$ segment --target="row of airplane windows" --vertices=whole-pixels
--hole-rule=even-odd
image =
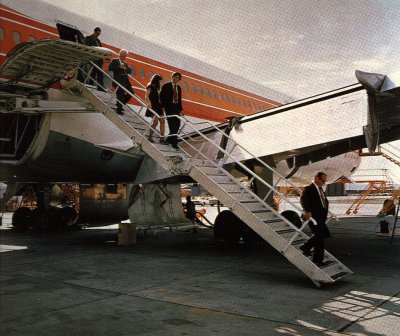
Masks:
[[[187,82],[183,81],[182,84],[184,91],[189,91],[189,85],[190,87],[190,91],[194,94],[204,95],[204,93],[207,98],[211,98],[215,100],[218,98],[221,101],[225,100],[226,103],[230,103],[234,105],[245,107],[252,109],[256,111],[264,111],[268,109],[263,105],[257,105],[253,102],[246,101],[242,99],[236,98],[236,99],[231,95],[224,94],[219,92],[217,93],[213,90],[207,88],[203,89],[200,85],[196,87],[193,83],[188,84]],[[21,34],[17,31],[13,31],[13,40],[15,45],[21,43]],[[139,69],[139,74],[142,79],[146,79],[146,72],[143,68]],[[0,40],[4,40],[4,29],[0,26]],[[37,40],[33,35],[29,35],[27,39],[28,42]],[[136,77],[136,69],[132,66],[132,75]],[[149,79],[155,74],[149,71],[147,79]]]
[[[17,31],[13,31],[13,37],[14,45],[21,43],[21,33]],[[4,28],[2,27],[0,27],[0,40],[4,40],[5,39]],[[37,39],[34,36],[30,35],[28,35],[27,41],[29,42],[34,41]]]
[[[251,103],[247,101],[237,98],[236,99],[232,96],[218,92],[211,90],[207,88],[204,89],[200,86],[196,86],[192,83],[189,84],[183,80],[182,85],[184,91],[189,91],[190,86],[190,91],[194,94],[204,95],[208,98],[213,98],[215,101],[217,98],[221,101],[225,100],[226,103],[230,103],[235,105],[249,108],[258,111],[264,111],[268,109],[263,105],[257,105],[253,102]],[[140,68],[139,70],[139,74],[142,79],[151,79],[154,74],[151,70],[146,78],[146,73],[144,69]],[[136,69],[131,66],[132,70],[132,75],[137,77]]]

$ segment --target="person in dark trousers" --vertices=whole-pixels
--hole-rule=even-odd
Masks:
[[[165,129],[165,119],[161,117],[163,117],[164,113],[161,104],[159,96],[159,92],[161,85],[160,83],[162,79],[161,75],[155,74],[151,79],[150,83],[146,87],[145,101],[148,108],[145,115],[147,117],[152,117],[152,123],[148,139],[150,142],[154,142],[152,136],[154,131],[160,121],[160,134],[161,136],[160,143],[165,143],[164,137]],[[158,114],[158,116],[153,114],[150,109],[151,109]]]
[[[186,212],[186,217],[189,219],[193,221],[195,221],[196,217],[196,214],[195,205],[191,199],[191,196],[186,196],[186,206],[185,204]]]
[[[300,199],[301,205],[304,211],[303,218],[305,220],[312,218],[315,220],[316,224],[311,221],[308,223],[313,234],[306,243],[299,247],[305,255],[310,255],[312,247],[314,248],[313,261],[317,266],[323,266],[327,264],[323,261],[324,255],[324,240],[331,236],[328,228],[326,222],[328,211],[329,203],[323,190],[322,187],[325,183],[327,179],[327,175],[322,172],[318,172],[315,176],[313,182],[304,189]]]
[[[102,47],[101,41],[100,41],[98,37],[99,37],[101,33],[101,29],[99,27],[95,27],[94,30],[93,34],[85,37],[85,45],[89,46]],[[103,88],[104,87],[103,80],[103,73],[99,70],[93,66],[91,73],[91,77],[93,77],[98,83],[98,90],[105,91]],[[97,61],[93,61],[101,70],[103,65],[103,60],[95,60]],[[93,81],[90,79],[88,83],[93,85]],[[91,63],[90,65],[89,63],[89,70],[92,66]]]
[[[166,141],[171,144],[173,148],[178,150],[180,148],[177,146],[178,140],[177,134],[180,127],[180,119],[177,117],[183,115],[182,100],[182,94],[181,89],[178,83],[183,78],[180,72],[176,72],[172,74],[172,78],[171,82],[166,83],[162,86],[160,94],[160,99],[161,103],[166,115],[169,128],[169,134]]]
[[[124,61],[127,55],[127,50],[122,49],[119,54],[119,58],[112,60],[109,65],[109,71],[112,71],[114,80],[120,84],[133,95],[134,93],[130,83],[128,74],[132,73],[132,69],[128,65],[128,64]],[[116,92],[117,100],[117,108],[116,112],[121,115],[124,114],[122,105],[124,105],[130,100],[131,96],[124,90],[118,86]]]

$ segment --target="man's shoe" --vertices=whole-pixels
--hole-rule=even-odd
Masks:
[[[173,148],[177,150],[179,150],[180,149],[177,144],[173,144],[171,145],[172,147]]]
[[[305,245],[302,245],[299,247],[303,254],[303,255],[307,256],[311,256],[311,251],[306,249],[304,246]]]
[[[124,115],[124,112],[118,110],[115,112],[119,115]]]
[[[321,267],[329,265],[329,262],[323,261],[321,262],[316,262],[315,264],[319,267]]]

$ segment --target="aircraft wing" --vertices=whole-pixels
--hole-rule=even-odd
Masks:
[[[357,71],[356,75],[359,83],[278,107],[268,111],[241,118],[230,131],[230,135],[240,146],[236,146],[228,140],[225,150],[239,161],[252,160],[252,156],[261,157],[273,157],[275,163],[287,159],[289,165],[301,166],[351,151],[368,147],[372,153],[378,144],[400,139],[400,86],[386,76]],[[220,143],[220,138],[211,127],[206,133]],[[229,124],[222,124],[218,127],[226,132]]]
[[[43,39],[19,44],[7,54],[8,59],[0,68],[0,75],[14,82],[25,81],[32,82],[39,85],[44,86],[48,85],[63,78],[64,74],[67,69],[75,68],[90,61],[106,58],[115,53],[112,50],[100,47],[92,47],[72,42],[59,39]]]

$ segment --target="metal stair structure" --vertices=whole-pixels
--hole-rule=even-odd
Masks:
[[[90,89],[79,82],[79,91],[92,105],[133,141],[133,147],[138,146],[162,167],[172,175],[189,175],[219,200],[267,242],[310,278],[318,288],[324,283],[333,283],[352,273],[349,269],[333,256],[326,251],[324,253],[325,265],[320,267],[313,263],[310,257],[303,254],[299,247],[309,238],[303,231],[309,221],[305,222],[299,229],[283,217],[264,201],[273,193],[278,193],[281,197],[286,198],[275,187],[270,185],[258,176],[239,161],[234,162],[252,176],[249,184],[256,179],[268,188],[268,194],[262,199],[258,196],[248,187],[243,185],[223,167],[227,158],[234,160],[228,152],[210,140],[185,119],[181,117],[183,124],[191,129],[193,134],[204,142],[201,146],[194,146],[190,141],[190,136],[178,135],[181,140],[180,144],[184,144],[192,150],[183,151],[182,147],[178,150],[174,149],[169,145],[159,143],[160,137],[158,131],[154,130],[154,143],[148,141],[147,136],[151,126],[149,122],[142,116],[146,107],[143,101],[139,97],[133,96],[141,105],[138,112],[126,106],[123,115],[118,115],[112,108],[112,98],[105,99],[98,91]],[[209,146],[214,146],[225,154],[225,159],[209,159],[202,151],[205,144]],[[273,170],[263,162],[255,157],[253,158],[270,170]],[[214,127],[216,131],[222,132],[210,123],[208,127]],[[285,177],[281,176],[277,183]],[[296,205],[292,204],[296,208],[301,211]]]

